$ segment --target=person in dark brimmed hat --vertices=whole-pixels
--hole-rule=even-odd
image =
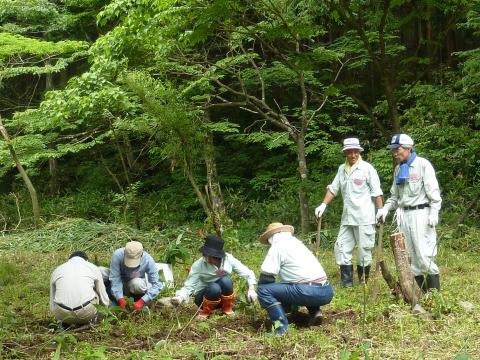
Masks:
[[[345,163],[341,164],[333,181],[328,187],[323,201],[315,210],[315,217],[321,218],[329,203],[341,193],[343,200],[343,210],[340,228],[335,245],[334,251],[337,265],[340,267],[342,286],[347,287],[353,286],[353,251],[356,244],[357,248],[357,269],[359,282],[364,283],[368,282],[372,257],[371,251],[375,243],[375,206],[379,209],[383,208],[381,184],[376,170],[371,164],[363,160],[360,154],[363,150],[358,138],[353,137],[344,139],[342,151],[346,158]]]
[[[204,319],[211,315],[215,309],[221,307],[223,313],[227,315],[234,315],[233,304],[235,296],[233,285],[230,275],[233,271],[247,280],[249,287],[247,295],[249,301],[253,302],[257,299],[257,295],[255,291],[256,279],[254,272],[244,265],[238,260],[230,254],[224,251],[224,240],[215,236],[210,235],[204,238],[204,245],[198,249],[203,256],[193,263],[188,276],[182,288],[177,292],[175,297],[171,298],[171,303],[176,306],[189,301],[190,294],[194,293],[195,300],[195,304],[202,308],[196,319]]]
[[[261,272],[257,292],[260,305],[267,311],[272,322],[275,326],[274,335],[280,335],[286,332],[288,327],[288,322],[285,311],[293,306],[306,306],[310,315],[310,324],[315,325],[320,323],[322,319],[322,313],[320,307],[331,302],[333,295],[333,288],[329,283],[325,271],[317,259],[307,247],[293,235],[294,230],[292,226],[276,222],[268,225],[266,230],[260,237],[260,242],[270,246],[264,261],[261,266]],[[274,282],[277,275],[280,282]]]

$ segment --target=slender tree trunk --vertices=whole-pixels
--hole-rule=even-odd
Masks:
[[[383,74],[383,79],[385,92],[385,96],[387,101],[392,129],[394,133],[400,133],[400,124],[398,112],[397,107],[397,100],[394,91],[394,87],[392,83],[393,81],[387,75]]]
[[[303,134],[299,134],[297,141],[297,150],[298,168],[300,179],[298,192],[299,196],[299,200],[301,221],[301,230],[304,234],[308,233],[309,229],[309,215],[308,208],[309,200],[307,190],[308,173],[305,150],[305,139]]]
[[[56,158],[49,158],[49,172],[50,176],[49,181],[49,186],[50,194],[53,195],[57,193],[58,193],[58,162]],[[53,87],[53,77],[51,73],[47,73],[45,79],[45,92],[46,92],[50,91]],[[46,64],[50,63],[46,60]]]
[[[53,195],[58,194],[59,189],[58,180],[58,160],[55,158],[49,158],[49,175],[50,173],[49,186],[50,194]]]
[[[184,170],[191,185],[204,211],[207,216],[210,216],[210,210],[207,204],[207,201],[205,197],[197,183],[193,175],[193,173],[190,165],[186,159],[184,159]]]
[[[226,217],[224,201],[219,182],[218,177],[216,163],[214,155],[214,151],[212,135],[208,133],[207,138],[207,144],[204,156],[206,168],[207,183],[206,188],[206,193],[214,227],[218,236],[221,236],[223,232],[223,221]]]
[[[32,183],[28,175],[20,162],[14,149],[6,129],[3,125],[0,115],[0,131],[3,137],[6,142],[12,158],[15,163],[18,170],[30,194],[31,199],[32,203],[33,216],[34,220],[34,226],[37,227],[40,221],[40,208],[35,188]]]

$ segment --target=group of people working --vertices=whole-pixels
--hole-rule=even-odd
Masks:
[[[363,150],[357,137],[344,139],[342,150],[346,158],[345,163],[340,166],[334,180],[328,187],[322,204],[315,209],[315,215],[319,218],[323,215],[329,203],[340,193],[343,198],[343,212],[340,228],[334,250],[336,262],[340,268],[342,287],[353,287],[352,251],[357,245],[357,268],[359,283],[368,282],[372,258],[371,251],[375,243],[375,225],[379,222],[384,222],[390,210],[394,210],[399,229],[404,233],[411,260],[411,269],[419,286],[425,291],[434,288],[440,290],[439,270],[434,261],[436,253],[436,227],[441,203],[439,187],[433,168],[429,161],[416,155],[413,141],[407,134],[398,134],[393,137],[389,146],[398,163],[394,172],[394,180],[390,190],[391,196],[383,205],[379,176],[373,166],[362,159],[360,154]],[[287,312],[299,306],[306,306],[312,324],[319,324],[322,318],[321,306],[331,303],[334,293],[323,267],[311,251],[296,237],[292,226],[276,222],[269,224],[260,237],[260,242],[270,247],[261,266],[258,282],[254,272],[232,255],[224,251],[224,241],[216,236],[207,236],[199,250],[202,256],[194,262],[184,284],[169,301],[175,307],[189,302],[191,294],[198,309],[197,319],[205,319],[217,309],[227,315],[234,315],[233,306],[235,295],[231,274],[236,273],[248,282],[247,298],[251,302],[258,301],[267,312],[274,325],[273,333],[277,335],[285,333],[288,328]],[[56,319],[68,324],[83,324],[95,320],[98,315],[96,304],[106,305],[115,304],[124,309],[140,310],[161,292],[163,285],[159,278],[157,264],[138,241],[129,241],[124,248],[117,249],[112,256],[110,268],[100,268],[89,262],[86,254],[80,251],[72,253],[68,261],[54,270],[51,279],[50,308]],[[133,303],[129,304],[127,297],[133,297]]]

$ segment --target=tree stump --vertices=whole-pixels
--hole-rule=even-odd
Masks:
[[[399,286],[401,291],[401,295],[405,301],[412,305],[417,304],[421,296],[421,290],[416,283],[414,276],[410,268],[410,258],[406,247],[404,234],[401,232],[391,234],[390,239],[394,257],[395,264],[399,278]]]

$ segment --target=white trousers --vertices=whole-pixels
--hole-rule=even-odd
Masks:
[[[334,252],[337,265],[352,265],[352,255],[355,245],[357,245],[357,265],[362,266],[367,266],[371,264],[372,258],[371,250],[375,245],[375,225],[361,225],[357,226],[347,225],[341,225],[334,248]]]
[[[77,310],[68,310],[63,308],[56,304],[54,306],[52,313],[56,320],[58,320],[66,324],[74,324],[81,325],[86,324],[93,321],[96,321],[98,313],[97,308],[93,305],[99,303],[98,297],[95,297],[90,304]]]
[[[409,210],[397,209],[396,215],[399,228],[405,235],[406,243],[411,260],[411,269],[415,276],[422,275],[435,274],[439,274],[439,269],[434,260],[437,253],[436,232],[435,228],[428,225],[429,208],[423,208],[425,209]]]

